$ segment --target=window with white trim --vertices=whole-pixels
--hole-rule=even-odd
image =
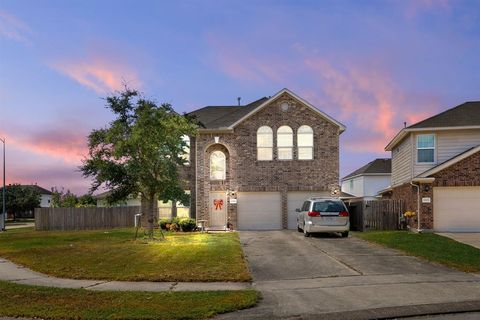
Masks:
[[[210,180],[225,180],[226,178],[226,158],[225,154],[221,151],[214,151],[210,156]]]
[[[313,148],[314,144],[313,129],[309,126],[303,125],[298,128],[297,133],[297,137],[298,159],[301,160],[313,160]]]
[[[417,163],[435,163],[435,134],[423,134],[421,135],[417,135]]]
[[[280,126],[277,131],[277,151],[279,160],[289,160],[293,159],[293,130],[288,126]]]
[[[273,131],[270,127],[266,126],[261,126],[257,131],[257,160],[273,160]]]

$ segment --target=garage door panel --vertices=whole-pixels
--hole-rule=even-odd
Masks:
[[[480,187],[434,187],[433,192],[434,229],[437,231],[458,232],[480,232]]]
[[[329,197],[331,192],[325,191],[292,191],[287,193],[287,199],[288,221],[288,229],[296,229],[297,225],[296,216],[297,218],[297,213],[295,210],[301,207],[306,199],[313,197]]]
[[[238,230],[275,230],[282,229],[282,221],[281,196],[279,192],[239,192],[237,196],[238,200],[237,205],[237,210]]]

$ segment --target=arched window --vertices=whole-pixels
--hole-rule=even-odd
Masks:
[[[257,160],[273,160],[273,132],[271,128],[267,126],[261,126],[257,131]]]
[[[278,128],[277,133],[277,143],[278,159],[281,160],[289,160],[293,159],[293,130],[288,126],[282,126]]]
[[[181,156],[186,162],[188,165],[190,162],[190,137],[186,135],[184,135],[183,134],[182,139],[185,145],[183,147],[183,152]]]
[[[313,133],[313,129],[309,126],[303,125],[298,129],[297,134],[298,157],[299,160],[309,160],[313,159],[313,148],[314,144]]]
[[[225,180],[226,178],[226,158],[225,154],[221,151],[214,151],[210,156],[210,180]]]

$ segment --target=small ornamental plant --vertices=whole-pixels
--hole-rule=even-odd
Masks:
[[[410,218],[415,216],[417,214],[413,211],[407,211],[402,215],[406,218]]]

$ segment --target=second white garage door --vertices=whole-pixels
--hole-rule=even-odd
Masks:
[[[434,231],[456,232],[480,232],[480,187],[434,187],[433,192]]]
[[[306,200],[311,197],[329,197],[331,192],[325,191],[300,191],[296,192],[292,192],[288,192],[287,197],[288,205],[287,203],[288,215],[288,229],[297,229],[297,223],[296,218],[297,216],[296,209],[301,207]]]
[[[282,229],[281,196],[279,192],[239,192],[237,198],[238,198],[237,207],[237,212],[238,230],[275,230]]]

